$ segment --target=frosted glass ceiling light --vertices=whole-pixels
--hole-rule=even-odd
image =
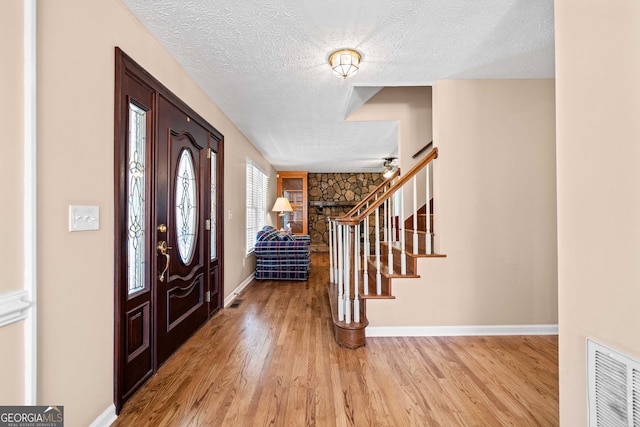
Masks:
[[[361,57],[357,51],[350,49],[342,49],[344,50],[339,50],[332,53],[329,58],[329,62],[335,76],[345,78],[355,75],[358,71]]]

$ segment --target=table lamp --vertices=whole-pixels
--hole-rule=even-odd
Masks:
[[[284,226],[283,228],[284,223],[283,218],[286,212],[292,212],[293,210],[290,203],[286,197],[278,197],[273,206],[272,211],[280,211],[279,216],[281,217],[280,222],[281,227],[279,231],[284,231]]]

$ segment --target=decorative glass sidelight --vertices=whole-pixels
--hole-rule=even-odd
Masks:
[[[217,254],[216,250],[217,246],[216,236],[217,232],[217,225],[216,221],[217,215],[217,206],[216,189],[217,181],[216,179],[217,175],[216,164],[217,155],[214,151],[211,154],[211,199],[211,215],[210,219],[211,225],[211,252],[210,250],[212,260],[217,258]]]
[[[128,163],[127,214],[127,245],[128,295],[132,294],[145,288],[145,195],[146,137],[146,112],[130,102],[129,107]]]
[[[176,219],[177,242],[180,259],[184,265],[189,264],[193,256],[195,248],[197,205],[196,190],[196,181],[193,158],[189,151],[185,149],[180,155],[178,165],[175,189]]]

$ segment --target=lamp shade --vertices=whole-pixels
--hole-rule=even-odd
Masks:
[[[278,197],[276,201],[273,206],[272,211],[285,212],[289,212],[293,211],[293,209],[290,204],[290,203],[286,197]]]

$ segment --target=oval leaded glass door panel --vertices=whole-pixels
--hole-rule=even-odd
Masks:
[[[183,264],[188,265],[193,257],[195,247],[196,229],[197,204],[196,179],[194,169],[194,163],[191,153],[185,149],[180,155],[178,163],[178,171],[176,179],[175,191],[176,227],[178,251],[180,259]]]

